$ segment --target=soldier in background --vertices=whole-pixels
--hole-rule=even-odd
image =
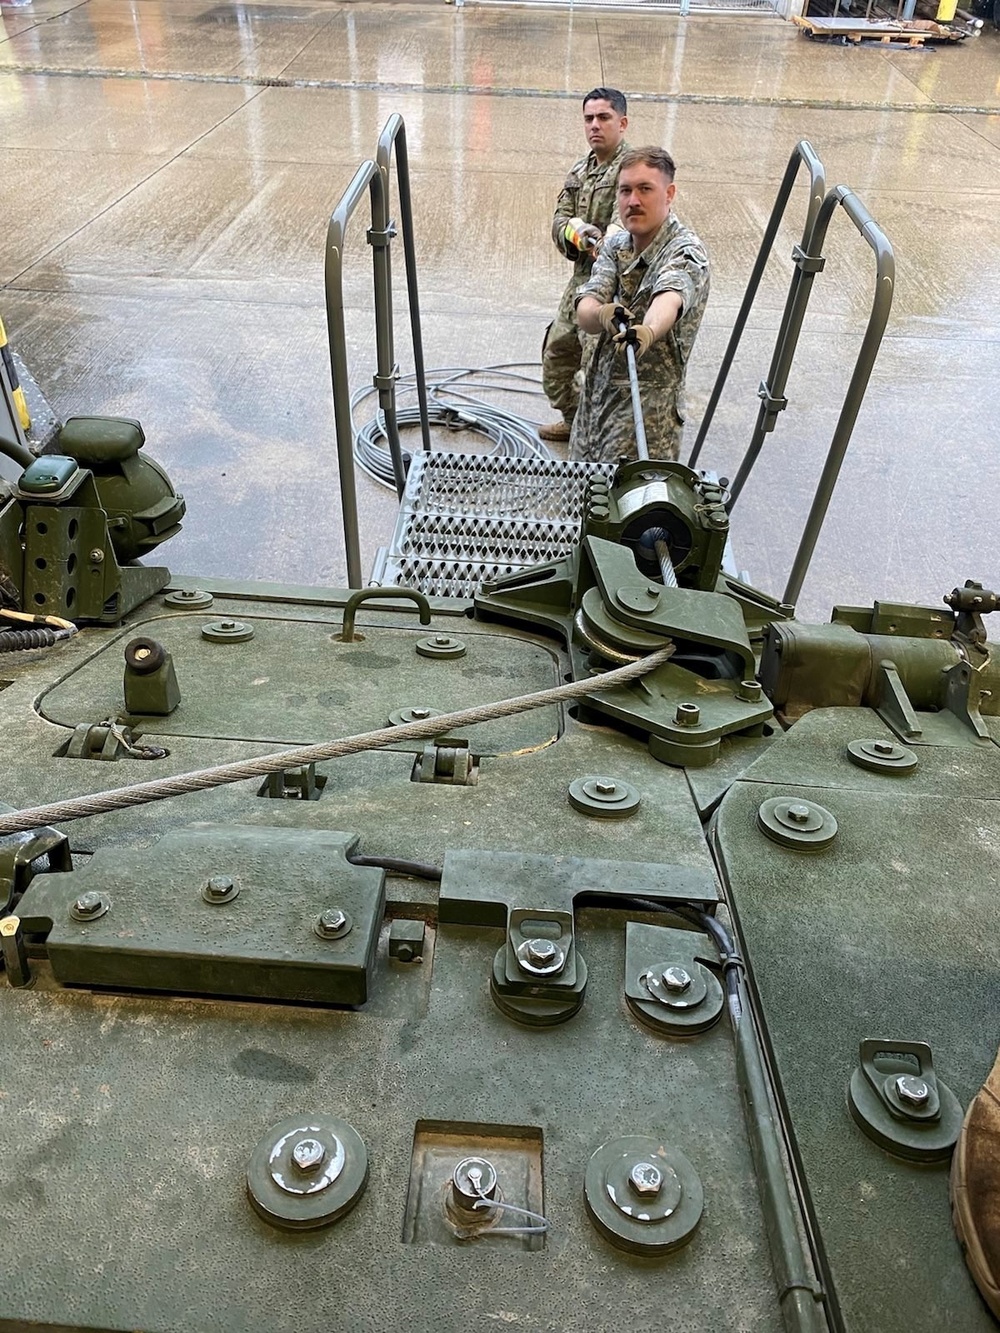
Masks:
[[[630,150],[620,161],[617,192],[618,209],[625,231],[605,240],[588,281],[577,291],[576,315],[582,332],[600,335],[588,366],[570,443],[572,458],[607,461],[636,456],[634,423],[625,346],[633,345],[650,458],[677,459],[684,416],[683,390],[686,367],[709,294],[709,261],[700,238],[670,212],[676,190],[671,154],[656,146]],[[620,332],[617,314],[624,307],[628,329]]]
[[[547,328],[542,353],[542,384],[551,406],[563,416],[561,421],[538,428],[542,440],[566,442],[569,438],[578,396],[576,377],[582,363],[583,339],[574,314],[574,298],[578,286],[589,278],[596,254],[609,230],[614,228],[615,190],[620,159],[628,147],[624,140],[627,123],[627,98],[617,89],[600,87],[589,92],[583,100],[583,120],[590,151],[572,166],[557,202],[552,227],[553,240],[562,254],[573,263],[573,273],[563,295],[555,320]]]

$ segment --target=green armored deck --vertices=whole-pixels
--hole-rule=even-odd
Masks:
[[[631,465],[588,481],[581,540],[566,558],[493,581],[468,603],[385,589],[359,593],[172,581],[114,625],[89,627],[44,649],[4,655],[1,697],[8,808],[23,810],[396,725],[400,738],[344,756],[77,820],[4,817],[3,1119],[3,1327],[176,1330],[528,1327],[610,1329],[653,1322],[700,1329],[991,1327],[951,1229],[947,1165],[960,1117],[995,1056],[999,690],[973,587],[956,590],[951,608],[841,608],[832,626],[810,627],[722,570],[727,528],[716,485],[679,464]],[[436,718],[576,681],[577,696],[428,738]],[[665,647],[656,666],[611,689],[600,678]],[[666,530],[676,583],[641,539]]]

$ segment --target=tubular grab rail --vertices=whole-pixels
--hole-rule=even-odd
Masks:
[[[353,424],[351,416],[343,293],[343,251],[347,224],[367,189],[370,195],[372,220],[385,216],[385,181],[375,162],[369,159],[362,163],[334,210],[328,226],[325,265],[325,289],[335,422],[347,564],[348,586],[361,587],[360,544],[353,452]],[[387,264],[388,244],[373,244],[373,259],[377,330],[381,324],[380,295],[384,301],[388,277]],[[378,366],[376,380],[382,398],[383,384],[394,405],[393,366],[386,362],[387,340],[377,335]],[[402,479],[402,461],[397,432],[394,445],[388,418],[386,426],[398,488]]]
[[[792,330],[791,317],[799,282],[804,275],[798,256],[809,256],[810,249],[809,239],[826,192],[826,178],[823,164],[809,142],[801,139],[791,153],[744,295],[688,464],[694,467],[702,449],[752,308],[799,170],[804,164],[810,172],[809,199],[801,243],[793,252],[796,266],[778,333],[768,379],[760,385],[759,396],[763,399],[758,420],[747,454],[753,451],[752,465],[766,432],[773,429],[778,412],[785,404],[783,393],[802,322],[801,314]]]
[[[397,113],[392,113],[384,126],[377,144],[376,161],[385,183],[384,199],[387,211],[389,200],[389,172],[394,150],[395,154],[397,187],[398,191],[416,385],[419,410],[422,444],[425,451],[430,451],[431,447],[417,280],[415,243],[405,127],[402,117]],[[391,225],[386,215],[383,225],[388,229]],[[391,258],[387,249],[388,259],[391,279]],[[392,329],[390,321],[389,334],[391,339]]]
[[[408,297],[424,449],[431,448],[417,288],[415,250],[404,121],[398,114],[391,115],[379,137],[376,159],[363,162],[335,207],[328,226],[325,261],[325,293],[348,583],[349,587],[360,587],[362,582],[352,420],[343,295],[343,258],[347,224],[367,191],[369,195],[371,224],[366,237],[372,248],[376,337],[377,369],[373,379],[383,417],[397,493],[401,498],[406,484],[396,407],[396,383],[398,375],[394,349],[390,244],[398,232],[389,215],[389,176],[394,150],[401,211]]]
[[[876,260],[876,281],[872,309],[842,408],[784,593],[783,602],[793,605],[798,597],[818,539],[851,437],[889,317],[894,293],[895,261],[891,243],[859,199],[846,186],[838,185],[828,192],[817,217],[811,243],[818,249],[823,244],[829,224],[837,207],[842,207],[872,250]]]

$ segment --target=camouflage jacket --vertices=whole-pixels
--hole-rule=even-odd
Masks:
[[[592,151],[576,162],[570,170],[557,200],[552,226],[552,237],[559,251],[574,264],[574,281],[580,284],[588,279],[595,261],[588,253],[582,254],[565,239],[564,230],[566,224],[571,218],[578,217],[599,227],[603,234],[612,220],[618,222],[617,209],[617,180],[621,159],[628,150],[628,144],[623,140],[608,163],[600,164]]]
[[[589,295],[604,303],[620,301],[642,322],[654,297],[662,292],[677,291],[683,300],[683,311],[671,330],[651,346],[636,364],[651,457],[676,457],[685,413],[683,395],[686,366],[706,306],[709,289],[709,258],[697,235],[671,214],[648,246],[637,256],[627,231],[608,239],[597,259],[590,279],[577,290],[576,302]],[[572,456],[604,459],[634,452],[634,433],[626,356],[615,347],[610,334],[601,333],[588,368],[571,444]]]

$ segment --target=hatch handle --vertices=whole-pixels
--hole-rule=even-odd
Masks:
[[[429,602],[425,595],[413,589],[392,587],[374,587],[361,589],[353,593],[346,603],[343,615],[342,632],[338,641],[350,643],[355,641],[355,621],[358,608],[366,601],[380,599],[406,599],[414,602],[418,610],[421,625],[429,625],[431,621],[431,612]]]

